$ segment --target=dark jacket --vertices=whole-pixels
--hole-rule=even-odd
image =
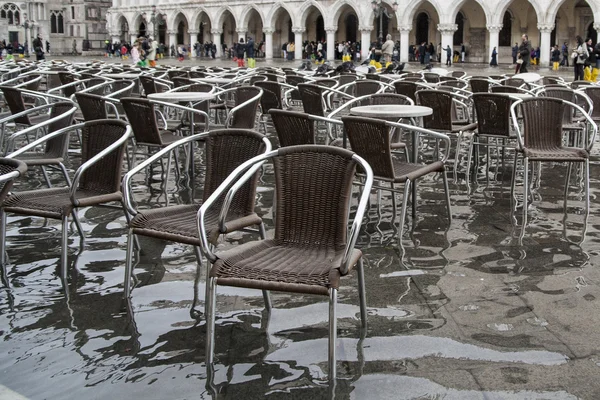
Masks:
[[[254,48],[254,41],[251,39],[250,38],[247,42],[246,47],[246,52],[247,58],[254,58],[255,49]]]
[[[556,49],[552,51],[552,56],[551,61],[554,62],[560,62],[561,51],[562,50]]]
[[[246,44],[242,42],[239,42],[237,45],[236,50],[236,54],[237,58],[241,58],[242,59],[244,58],[244,54],[246,51]]]
[[[530,57],[532,49],[531,45],[529,41],[523,41],[519,47],[519,53],[524,63],[529,63],[530,61]]]
[[[597,51],[592,47],[588,45],[588,50],[589,56],[587,60],[588,63],[590,64],[595,65],[598,55]]]

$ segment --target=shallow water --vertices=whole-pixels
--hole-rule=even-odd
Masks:
[[[461,172],[450,186],[454,220],[448,225],[440,177],[425,178],[420,184],[417,219],[410,219],[400,248],[389,196],[384,194],[381,213],[376,212],[375,194],[358,245],[365,252],[369,323],[367,334],[361,334],[355,275],[344,279],[338,297],[338,379],[334,387],[327,384],[327,302],[321,297],[272,293],[274,308],[269,318],[264,312],[260,291],[218,288],[215,375],[208,380],[204,360],[205,329],[203,316],[204,268],[200,270],[196,286],[196,261],[192,247],[141,237],[142,251],[135,269],[137,284],[128,303],[122,299],[126,240],[124,215],[118,210],[86,209],[78,211],[86,236],[84,248],[75,230],[70,235],[69,275],[65,281],[59,277],[60,224],[56,221],[17,216],[8,216],[9,288],[0,293],[0,383],[30,399],[121,398],[168,399],[328,398],[375,399],[595,399],[600,397],[600,318],[598,308],[600,209],[598,201],[600,168],[596,148],[590,183],[591,210],[583,243],[582,191],[572,178],[566,222],[562,207],[563,166],[543,165],[540,187],[535,192],[523,245],[518,244],[522,209],[514,220],[510,212],[510,167],[502,177],[490,174],[489,184],[481,172],[478,185],[467,188]],[[257,203],[271,235],[272,173],[268,167],[262,177]],[[141,174],[134,194],[141,207],[165,198],[156,179],[150,191]],[[42,187],[41,175],[33,171],[17,183],[17,190]],[[253,234],[235,233],[221,243],[219,251],[256,238]],[[172,204],[190,198],[190,190],[172,187],[168,196]],[[194,196],[200,198],[202,177],[199,172]]]

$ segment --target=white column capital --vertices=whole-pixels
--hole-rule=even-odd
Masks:
[[[538,30],[542,33],[551,33],[554,29],[555,25],[553,24],[538,24],[537,26]]]
[[[275,31],[275,29],[273,28],[263,28],[262,31],[265,35],[272,35]]]
[[[238,35],[242,34],[246,34],[248,30],[249,29],[245,28],[241,27],[242,28],[236,28],[236,33],[237,31]]]
[[[326,33],[333,33],[337,32],[338,28],[337,26],[332,26],[334,27],[329,27],[325,28]]]
[[[223,33],[223,31],[219,29],[211,29],[210,33],[214,35],[219,35]]]
[[[299,27],[293,27],[292,30],[293,33],[297,34],[301,34],[305,32],[306,30],[305,28]]]
[[[177,30],[167,30],[167,34],[172,35],[177,35],[178,31],[177,33]]]
[[[403,32],[408,32],[412,31],[413,27],[410,25],[399,25],[398,27],[398,31]]]
[[[199,34],[199,30],[190,30],[187,32],[191,35],[195,35]]]
[[[486,27],[489,32],[499,32],[502,30],[503,26],[503,24],[490,24],[486,26]]]
[[[457,24],[447,23],[445,24],[438,24],[437,28],[442,34],[446,34],[453,33],[458,30],[458,26]]]

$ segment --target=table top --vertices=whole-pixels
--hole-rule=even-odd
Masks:
[[[205,78],[194,78],[191,80],[201,83],[205,83],[224,84],[233,82],[233,79],[227,78],[211,77],[207,77]]]
[[[135,79],[139,78],[139,74],[129,73],[109,73],[107,74],[103,74],[99,76],[101,77],[105,77],[113,79]]]
[[[390,105],[383,105],[361,106],[351,108],[350,112],[352,115],[376,118],[398,118],[419,117],[431,115],[433,112],[432,108],[421,106],[388,104]]]
[[[437,74],[441,76],[447,76],[449,73],[449,71],[445,69],[441,68],[433,68],[429,71],[425,71],[425,72],[429,72]]]
[[[541,75],[540,75],[536,73],[522,73],[515,75],[512,77],[522,79],[526,82],[529,83],[533,83],[538,81],[541,79]]]
[[[215,97],[216,95],[212,93],[200,92],[164,92],[160,93],[154,93],[147,96],[149,99],[163,101],[173,101],[177,102],[182,101],[199,101],[211,99]]]

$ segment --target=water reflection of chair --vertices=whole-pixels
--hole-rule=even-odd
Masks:
[[[6,213],[13,213],[62,220],[62,230],[61,271],[65,276],[67,270],[68,226],[69,215],[73,215],[78,231],[83,239],[83,232],[78,220],[76,212],[77,208],[92,206],[112,202],[122,202],[122,196],[119,187],[126,142],[131,133],[131,129],[125,122],[117,120],[100,120],[72,126],[47,135],[58,136],[77,129],[81,129],[82,135],[81,165],[75,173],[71,187],[52,188],[13,193],[3,202],[0,211],[0,218],[3,236],[0,240],[0,253],[4,256],[6,240]]]
[[[126,266],[124,286],[126,298],[130,295],[133,258],[133,235],[140,235],[192,245],[198,251],[200,244],[197,227],[196,215],[201,203],[196,203],[139,210],[134,207],[131,197],[131,178],[167,154],[177,150],[176,148],[195,141],[205,141],[206,157],[206,166],[203,199],[206,200],[234,169],[249,159],[270,149],[270,143],[264,136],[254,131],[235,129],[228,129],[199,134],[183,139],[165,148],[130,171],[123,179],[123,191],[127,208],[134,217],[129,226]],[[221,199],[209,212],[208,221],[209,241],[216,245],[219,235],[258,225],[260,235],[265,236],[261,218],[254,212],[254,204],[258,176],[256,175],[236,196],[228,213],[221,217],[219,213]]]
[[[568,187],[573,163],[580,163],[584,165],[583,171],[584,197],[585,208],[584,217],[586,221],[589,211],[589,157],[598,129],[589,115],[579,106],[571,102],[559,99],[543,97],[523,100],[511,105],[511,117],[516,128],[519,150],[523,157],[524,170],[523,177],[524,190],[523,207],[523,217],[522,228],[519,240],[522,241],[527,223],[527,218],[529,187],[529,162],[568,162],[568,168],[566,178],[564,198],[564,206],[566,210]],[[562,137],[562,121],[565,107],[571,107],[582,113],[593,129],[592,135],[584,142],[582,147],[564,147]],[[522,113],[523,119],[522,125],[523,129],[522,134],[517,119],[517,106]],[[517,158],[515,156],[515,168],[513,168],[513,182],[512,189],[514,193]]]
[[[341,279],[356,265],[358,274],[361,319],[362,327],[366,328],[366,297],[363,272],[362,253],[354,247],[360,228],[372,181],[371,167],[362,159],[346,149],[314,145],[282,148],[250,160],[234,171],[199,209],[199,229],[203,252],[212,265],[208,287],[206,368],[212,368],[214,349],[216,286],[221,285],[329,296],[329,379],[334,381],[336,374],[336,347],[337,327],[336,314],[337,292]],[[210,217],[206,213],[233,183],[232,189],[227,193],[223,211],[227,211],[228,201],[245,179],[238,180],[243,173],[245,177],[269,158],[273,159],[275,174],[275,235],[273,239],[249,243],[242,247],[215,254],[210,249],[209,235]],[[351,231],[348,237],[348,219],[353,179],[358,165],[366,175],[365,189],[359,201]]]

